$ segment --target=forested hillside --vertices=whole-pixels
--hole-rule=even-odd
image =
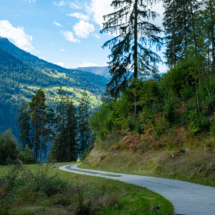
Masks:
[[[214,143],[215,127],[215,39],[215,24],[214,1],[208,0],[196,1],[164,0],[165,12],[164,17],[165,41],[160,36],[161,28],[149,21],[143,25],[140,17],[145,18],[151,13],[146,11],[140,0],[125,4],[119,1],[113,1],[112,5],[116,11],[114,15],[107,15],[102,32],[117,32],[117,27],[121,34],[121,38],[116,37],[108,41],[103,45],[111,48],[110,60],[112,79],[108,85],[109,97],[105,97],[99,111],[95,112],[90,119],[90,123],[97,137],[96,149],[102,149],[108,152],[127,151],[142,153],[163,150],[174,150],[202,148],[201,150],[213,151],[215,147]],[[161,59],[159,55],[152,50],[150,44],[160,47],[166,45],[165,55],[168,71],[161,78],[158,74],[159,69],[156,65]],[[214,174],[208,167],[204,167],[205,173]],[[129,22],[125,22],[129,12],[130,16]],[[124,22],[120,21],[118,17],[125,17]],[[148,79],[149,75],[153,75],[154,79]],[[133,73],[129,72],[129,68],[133,68]]]
[[[107,79],[98,75],[92,74],[93,73],[77,70],[66,69],[54,64],[46,62],[47,61],[42,60],[37,57],[30,54],[20,49],[11,43],[10,43],[8,39],[4,38],[0,38],[0,48],[1,48],[5,50],[20,60],[33,68],[37,70],[39,70],[51,76],[57,77],[60,80],[64,82],[62,83],[68,85],[71,87],[76,87],[81,89],[85,89],[89,91],[98,95],[101,95],[107,83]]]
[[[60,86],[72,97],[75,105],[77,106],[81,99],[82,93],[85,89],[87,91],[92,109],[97,108],[100,102],[100,98],[104,91],[108,80],[104,77],[86,72],[75,70],[68,70],[42,60],[16,47],[6,39],[0,37],[0,131],[3,132],[9,128],[12,128],[16,137],[18,137],[17,116],[19,104],[24,100],[29,101],[39,88],[43,88],[47,97],[47,103],[52,106],[55,102],[58,90]]]

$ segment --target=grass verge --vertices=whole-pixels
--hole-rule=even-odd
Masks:
[[[143,153],[136,152],[132,152],[132,150],[116,150],[110,151],[93,149],[84,161],[80,168],[89,168],[97,170],[102,170],[114,172],[119,173],[125,173],[142,175],[160,177],[181,180],[215,187],[215,155],[214,150],[209,151],[203,149],[187,150],[186,153],[177,153],[177,151],[168,151],[164,150],[156,151],[150,151]]]
[[[141,214],[148,215],[167,215],[173,214],[173,207],[171,203],[161,196],[144,188],[112,180],[75,174],[62,171],[58,169],[61,166],[69,164],[67,162],[48,167],[44,165],[40,166],[36,165],[26,165],[24,168],[12,166],[0,166],[0,214],[3,215],[9,214],[18,215],[32,215],[37,214],[41,215],[50,214],[68,215],[72,214],[77,215],[85,215],[92,214],[99,215],[120,214],[137,215]]]

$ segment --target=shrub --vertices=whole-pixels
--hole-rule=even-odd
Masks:
[[[19,154],[18,156],[21,161],[26,164],[29,164],[34,162],[33,155],[32,156],[33,152],[28,146],[25,146],[25,147],[21,149]]]
[[[0,132],[0,164],[1,165],[7,164],[7,158],[16,159],[18,154],[18,144],[17,139],[13,136],[12,131],[13,130],[9,129],[2,135]]]
[[[201,113],[199,117],[198,113],[196,109],[193,110],[189,111],[189,129],[192,133],[196,134],[202,131],[206,131],[209,130],[210,126],[210,122],[209,122],[208,118]]]
[[[93,146],[89,146],[91,147],[84,149],[84,150],[81,156],[81,161],[84,161],[85,159],[93,148]]]

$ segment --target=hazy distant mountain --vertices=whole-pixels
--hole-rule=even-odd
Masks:
[[[109,73],[109,70],[107,66],[103,66],[105,67],[78,67],[77,70],[85,71],[90,72],[94,74],[100,75],[106,77],[106,78],[110,78],[111,77]]]

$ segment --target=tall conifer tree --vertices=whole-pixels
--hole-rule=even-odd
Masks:
[[[46,107],[45,102],[46,100],[44,91],[42,89],[38,89],[37,92],[37,94],[33,95],[32,98],[31,102],[29,103],[30,111],[32,117],[30,118],[32,119],[31,121],[34,129],[33,132],[33,151],[34,155],[33,156],[35,160],[38,158],[38,154],[40,147],[40,127],[42,124],[42,118],[41,113],[45,111]]]
[[[158,49],[159,47],[160,49],[161,39],[158,34],[161,33],[161,29],[150,22],[150,19],[154,19],[158,14],[149,9],[148,4],[153,2],[148,0],[113,0],[111,5],[115,10],[114,12],[104,16],[103,30],[102,28],[101,33],[106,33],[110,32],[115,34],[114,38],[106,42],[103,47],[109,46],[112,52],[110,56],[111,60],[109,63],[110,73],[112,74],[112,78],[108,86],[110,90],[111,95],[115,97],[119,96],[120,91],[122,91],[127,87],[128,83],[128,78],[137,79],[140,72],[140,68],[144,68],[144,70],[155,70],[157,62],[160,62],[160,57],[154,52],[150,49],[151,45],[156,44]],[[137,113],[137,108],[135,108],[135,113]],[[138,98],[134,101],[137,102]]]
[[[79,110],[78,117],[78,129],[79,135],[78,140],[79,138],[79,147],[81,151],[82,151],[87,148],[89,148],[92,143],[92,138],[91,131],[89,125],[89,110],[90,106],[89,105],[89,101],[88,96],[86,91],[84,91],[82,95],[82,97],[81,101],[79,105],[78,112]]]
[[[29,108],[28,104],[24,101],[23,101],[19,108],[18,119],[19,129],[20,135],[19,139],[22,144],[22,148],[26,148],[24,147],[27,146],[31,149],[33,148],[31,131],[31,126],[30,119]]]
[[[76,111],[73,103],[68,94],[61,87],[58,92],[59,99],[58,104],[56,110],[56,130],[55,128],[56,136],[52,147],[51,154],[51,158],[61,162],[66,161],[74,161],[76,158],[77,149],[76,136],[77,126]]]

